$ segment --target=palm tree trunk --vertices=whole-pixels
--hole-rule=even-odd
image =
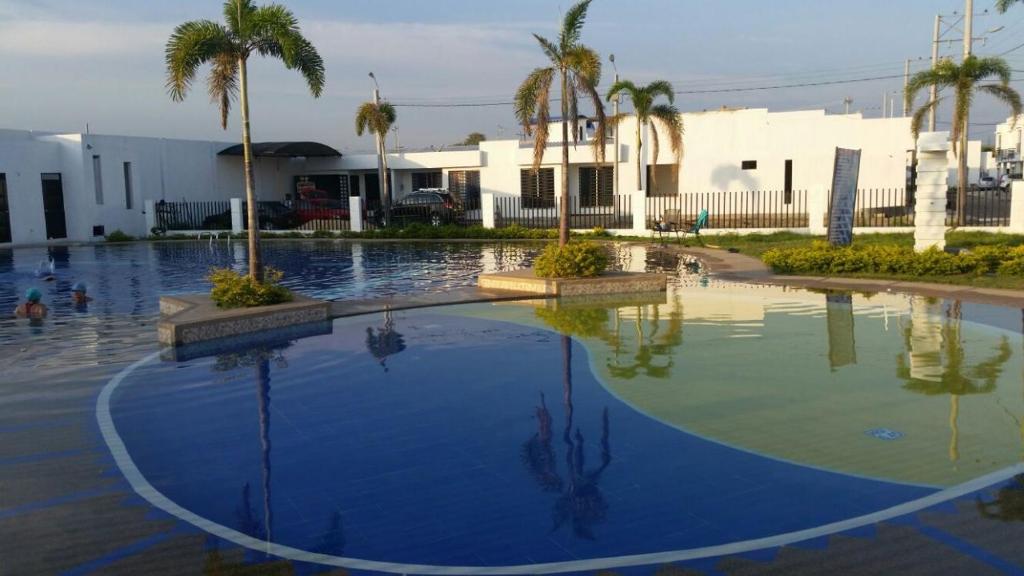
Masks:
[[[966,208],[968,172],[967,159],[968,140],[967,133],[967,126],[963,126],[959,145],[960,147],[958,161],[958,179],[957,202],[957,222],[958,226],[962,226],[966,225]]]
[[[270,453],[271,449],[270,430],[270,374],[269,361],[266,357],[258,361],[256,368],[257,380],[259,423],[261,450],[261,462],[264,514],[264,520],[266,531],[266,537],[268,544],[272,539],[271,479],[271,472]]]
[[[381,186],[383,191],[384,201],[384,212],[386,224],[390,225],[390,217],[392,201],[389,177],[389,170],[386,155],[386,142],[385,140],[386,134],[379,135],[379,156],[382,169],[381,178]]]
[[[258,209],[256,202],[253,161],[250,130],[249,111],[247,92],[247,71],[245,58],[239,58],[240,104],[242,119],[242,130],[246,199],[248,210],[248,229],[249,277],[258,281],[263,281],[263,272],[259,241],[259,232]]]
[[[564,69],[561,73],[561,97],[562,137],[562,159],[561,184],[559,238],[559,246],[565,246],[569,240],[569,199],[568,176],[569,165],[568,128],[568,120],[567,77]]]
[[[643,189],[642,170],[643,161],[641,152],[642,148],[642,127],[643,127],[638,114],[637,118],[636,141],[636,153],[637,157],[636,162],[636,174],[637,188],[638,190]]]

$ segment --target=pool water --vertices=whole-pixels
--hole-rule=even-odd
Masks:
[[[152,355],[107,387],[101,403],[139,478],[224,539],[298,560],[316,553],[348,566],[415,572],[457,566],[538,572],[614,566],[624,557],[685,551],[815,530],[827,536],[829,525],[912,504],[956,485],[1015,466],[1024,454],[1021,332],[977,319],[1005,316],[994,309],[892,294],[865,296],[698,282],[676,282],[665,296],[536,304],[467,305],[336,320],[327,334],[176,363]]]

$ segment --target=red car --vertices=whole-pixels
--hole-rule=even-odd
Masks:
[[[350,215],[348,203],[337,199],[329,198],[327,192],[320,190],[312,190],[301,192],[295,208],[303,224],[313,220],[348,220]]]

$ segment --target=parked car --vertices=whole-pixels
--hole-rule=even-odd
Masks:
[[[421,222],[436,226],[444,224],[461,223],[464,219],[464,211],[461,201],[445,189],[421,189],[401,199],[392,206],[391,213],[392,222],[399,225],[403,225],[414,222]]]
[[[995,178],[988,176],[981,176],[978,183],[975,188],[978,190],[994,190],[997,186],[997,182]]]
[[[260,201],[258,205],[258,221],[261,229],[292,229],[301,225],[302,221],[297,211],[288,206],[282,202],[272,201]],[[232,229],[231,214],[230,210],[209,216],[202,221],[205,229]],[[247,228],[247,222],[243,222],[243,226]]]
[[[323,198],[317,199],[301,200],[297,202],[296,211],[303,224],[313,220],[348,220],[350,215],[348,205],[339,200]]]

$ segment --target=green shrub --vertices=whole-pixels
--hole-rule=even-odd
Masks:
[[[327,230],[317,230],[312,233],[312,238],[322,239],[329,238],[335,238],[336,236],[334,232]]]
[[[980,243],[970,250],[954,254],[933,248],[917,253],[912,248],[892,245],[866,245],[841,248],[833,248],[822,242],[816,242],[809,247],[768,249],[762,256],[763,261],[777,272],[785,274],[878,274],[908,276],[952,276],[997,274],[1015,276],[1024,276],[1024,247],[1013,247]]]
[[[226,268],[213,269],[208,278],[213,285],[211,292],[211,299],[221,308],[255,307],[276,304],[291,301],[292,295],[288,288],[278,285],[284,273],[268,267],[264,271],[264,281],[260,282]]]
[[[128,242],[136,240],[133,236],[129,235],[118,229],[106,235],[105,240],[112,243],[123,242]]]
[[[534,263],[535,272],[538,277],[552,278],[596,277],[608,267],[608,256],[606,250],[600,245],[587,241],[581,242],[571,242],[561,247],[555,244],[548,245]]]

